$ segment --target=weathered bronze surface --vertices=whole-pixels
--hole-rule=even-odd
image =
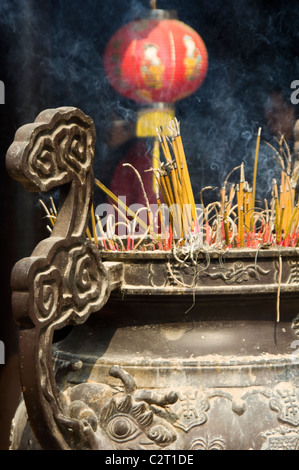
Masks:
[[[34,123],[20,128],[7,155],[7,166],[10,174],[31,191],[44,191],[62,184],[62,203],[52,235],[37,246],[31,257],[17,263],[12,274],[14,316],[20,327],[20,369],[24,399],[15,416],[11,448],[16,449],[177,449],[181,450],[242,449],[297,449],[299,445],[299,402],[298,345],[299,249],[231,250],[225,253],[201,253],[183,262],[177,254],[168,252],[100,252],[84,235],[92,197],[93,177],[92,166],[95,131],[92,120],[76,108],[60,108],[42,112]],[[280,318],[276,323],[278,306]]]

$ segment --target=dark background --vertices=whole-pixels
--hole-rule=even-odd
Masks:
[[[147,0],[42,0],[0,0],[0,78],[5,84],[5,104],[0,106],[0,215],[0,232],[2,248],[1,273],[0,338],[5,343],[6,365],[0,365],[0,449],[7,449],[10,423],[20,394],[17,365],[17,330],[11,316],[9,279],[12,267],[17,260],[30,254],[37,242],[48,235],[37,195],[26,193],[20,185],[9,178],[5,168],[5,154],[18,127],[33,120],[42,109],[63,106],[77,106],[94,119],[97,130],[95,173],[108,186],[115,165],[128,147],[128,142],[117,148],[111,147],[107,138],[110,134],[111,122],[116,118],[135,123],[136,104],[120,96],[109,86],[103,71],[103,55],[105,46],[113,33],[124,24],[142,14],[150,6]],[[244,161],[248,180],[252,171],[256,135],[259,125],[263,129],[258,178],[258,195],[261,199],[269,194],[272,178],[278,170],[264,141],[273,142],[273,135],[265,120],[265,108],[273,90],[279,89],[286,102],[290,106],[291,82],[299,79],[299,61],[297,53],[299,41],[299,8],[295,1],[237,0],[222,1],[201,0],[158,0],[157,7],[163,9],[176,9],[180,19],[192,27],[202,36],[209,54],[209,70],[205,82],[195,94],[177,103],[176,115],[181,122],[182,134],[196,199],[200,189],[207,185],[219,186],[231,169]],[[295,116],[299,111],[293,106]]]

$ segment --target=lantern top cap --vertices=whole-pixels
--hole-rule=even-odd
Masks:
[[[145,18],[161,20],[168,19],[177,19],[178,17],[177,12],[178,11],[174,10],[153,9],[150,10],[146,10],[148,11],[145,13]]]

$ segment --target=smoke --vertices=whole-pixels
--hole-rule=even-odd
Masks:
[[[193,164],[191,169],[194,189],[197,193],[204,185],[221,186],[230,170],[244,161],[247,179],[250,183],[252,179],[255,149],[258,128],[262,126],[262,140],[260,148],[257,185],[257,197],[262,200],[270,195],[272,178],[280,173],[280,169],[274,162],[271,151],[264,141],[274,142],[274,135],[266,119],[265,110],[274,90],[279,90],[287,106],[290,106],[290,92],[291,77],[299,76],[298,61],[296,49],[296,36],[298,39],[299,13],[290,2],[276,2],[239,0],[230,2],[201,2],[201,13],[198,19],[189,17],[189,22],[202,36],[209,52],[209,70],[206,80],[196,94],[177,105],[177,114],[181,115],[184,122],[183,132],[189,136],[185,144]],[[294,108],[294,116],[299,112]]]
[[[204,0],[189,0],[186,4],[180,0],[157,0],[158,8],[176,9],[180,19],[191,26],[202,36],[209,54],[209,68],[207,77],[198,91],[191,96],[176,103],[176,114],[181,123],[182,136],[189,164],[192,181],[196,196],[203,186],[209,185],[220,186],[231,169],[244,160],[246,175],[251,181],[256,138],[258,127],[262,126],[262,142],[260,152],[258,180],[258,195],[261,199],[269,193],[272,177],[280,169],[275,167],[269,148],[263,142],[274,139],[265,117],[265,105],[273,89],[279,88],[288,103],[291,94],[290,85],[292,81],[299,78],[299,64],[296,49],[298,43],[299,19],[294,2],[255,0],[234,0],[227,2]],[[14,108],[16,126],[32,120],[43,108],[68,105],[77,106],[94,119],[97,130],[97,138],[95,171],[107,184],[113,168],[122,154],[124,148],[114,151],[105,143],[112,117],[134,122],[136,115],[136,104],[117,94],[109,84],[103,70],[103,56],[106,44],[114,32],[124,24],[143,14],[150,4],[145,0],[82,1],[76,0],[2,0],[0,6],[0,28],[2,40],[2,63],[5,67],[7,99]]]

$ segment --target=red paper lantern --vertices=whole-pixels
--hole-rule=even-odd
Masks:
[[[136,136],[140,138],[147,137],[154,138],[152,153],[153,155],[151,168],[157,169],[160,156],[159,145],[156,128],[168,124],[175,116],[174,106],[175,102],[195,92],[202,83],[206,75],[208,66],[208,54],[203,41],[196,31],[174,17],[172,11],[152,9],[147,18],[134,20],[121,28],[114,34],[108,43],[104,55],[104,69],[111,84],[120,94],[141,104],[136,121]],[[153,192],[157,195],[157,183],[153,172]]]
[[[201,84],[206,76],[208,65],[208,54],[203,41],[196,31],[177,19],[160,19],[155,18],[138,19],[127,24],[121,28],[113,35],[108,44],[104,56],[104,67],[108,78],[113,87],[121,94],[139,103],[147,104],[156,103],[173,103],[193,93]]]

